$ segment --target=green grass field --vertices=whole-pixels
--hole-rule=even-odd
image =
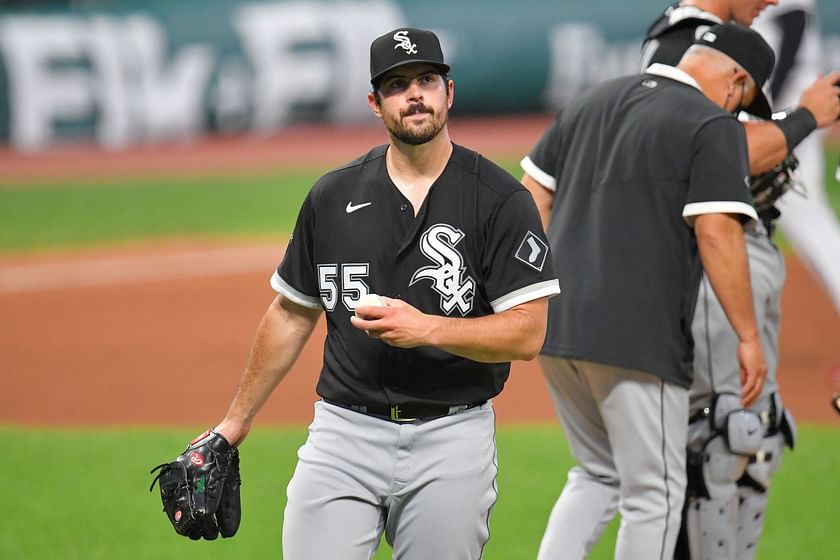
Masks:
[[[164,239],[174,237],[204,238],[211,237],[230,239],[262,237],[277,240],[291,230],[303,199],[318,172],[270,172],[226,174],[176,178],[164,183],[153,177],[122,182],[112,181],[71,182],[41,186],[24,185],[0,188],[0,251],[18,252],[36,249],[72,247],[122,243],[128,241]]]
[[[295,465],[296,451],[305,439],[305,427],[257,428],[242,448],[243,520],[239,533],[232,539],[194,542],[176,535],[163,514],[157,489],[149,494],[150,467],[173,458],[200,429],[87,429],[83,430],[0,428],[5,449],[0,487],[0,502],[9,515],[0,526],[0,559],[51,560],[171,559],[189,557],[226,560],[233,558],[263,559],[280,558],[280,532],[286,485]],[[759,548],[761,560],[833,560],[840,557],[840,541],[837,537],[840,449],[840,431],[820,426],[803,426],[797,451],[787,454],[774,483],[765,533]],[[502,426],[498,432],[500,497],[492,516],[491,538],[484,557],[488,560],[533,560],[548,513],[563,484],[571,461],[560,428],[554,425]],[[612,524],[591,557],[595,559],[610,559],[617,524]],[[390,549],[384,544],[375,559],[389,558]]]

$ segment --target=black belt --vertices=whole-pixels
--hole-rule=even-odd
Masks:
[[[483,405],[486,401],[460,405],[442,405],[415,403],[406,403],[390,405],[349,405],[327,399],[322,399],[327,403],[367,415],[376,417],[399,423],[407,423],[419,421],[425,421],[443,417]]]

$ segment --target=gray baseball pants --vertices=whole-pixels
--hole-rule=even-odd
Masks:
[[[694,374],[693,383],[690,389],[690,415],[710,405],[715,394],[724,393],[741,394],[740,367],[737,356],[739,340],[712,288],[708,278],[704,275],[699,289],[697,306],[692,325],[692,331],[695,344]],[[745,232],[745,237],[754,307],[763,349],[768,365],[768,371],[761,397],[767,397],[778,390],[777,373],[779,358],[779,338],[781,319],[781,302],[786,273],[784,257],[768,236],[762,224],[758,223],[753,230]],[[759,412],[762,401],[754,408]],[[791,193],[784,196],[799,196]]]
[[[565,486],[550,515],[538,556],[539,560],[572,560],[585,558],[617,511],[622,515],[615,554],[617,560],[662,560],[671,558],[679,529],[686,484],[685,448],[687,435],[688,391],[651,374],[591,362],[539,356],[556,410],[563,426],[572,453],[578,464],[569,471]]]
[[[383,530],[397,560],[475,560],[480,558],[489,536],[489,516],[497,497],[496,474],[495,415],[491,403],[426,422],[398,424],[320,401],[315,404],[315,414],[307,440],[298,453],[299,461],[288,488],[283,530],[283,559],[288,560],[369,560],[377,550]]]

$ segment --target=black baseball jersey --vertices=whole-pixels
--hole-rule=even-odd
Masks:
[[[641,64],[641,70],[644,71],[650,64],[657,63],[676,66],[685,52],[691,44],[713,25],[723,23],[720,18],[695,6],[688,5],[682,6],[677,3],[666,8],[665,12],[651,24],[647,31],[642,49]]]
[[[693,218],[704,213],[733,213],[756,219],[747,184],[748,166],[745,133],[741,123],[706,98],[692,78],[676,68],[659,65],[651,73],[612,80],[562,109],[537,145],[521,163],[526,173],[555,193],[548,233],[556,272],[565,293],[550,302],[548,331],[543,354],[580,359],[648,372],[682,386],[690,386],[692,357],[691,320],[702,270],[692,227]]]
[[[530,193],[508,173],[476,153],[454,144],[448,165],[430,189],[416,218],[410,203],[390,180],[385,161],[387,146],[379,146],[357,160],[318,179],[305,200],[285,256],[271,282],[276,291],[302,306],[325,309],[327,324],[324,361],[316,391],[321,397],[349,405],[390,405],[405,402],[456,405],[483,401],[499,394],[508,376],[510,363],[483,364],[430,347],[399,349],[372,338],[351,325],[350,318],[361,295],[372,293],[402,299],[425,313],[457,317],[479,317],[503,311],[528,301],[560,293],[539,216]]]

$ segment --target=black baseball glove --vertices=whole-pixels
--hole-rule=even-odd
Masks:
[[[224,537],[232,537],[237,532],[241,519],[239,458],[238,451],[221,435],[210,429],[192,441],[184,452],[171,462],[162,464],[151,470],[152,475],[159,470],[150,487],[151,492],[158,481],[164,511],[178,534],[186,536],[193,540],[205,539],[214,540],[220,534]]]
[[[760,174],[750,176],[750,189],[752,194],[754,206],[757,212],[761,213],[771,208],[779,198],[789,190],[795,189],[796,181],[793,173],[799,164],[798,158],[792,153],[772,169]]]

